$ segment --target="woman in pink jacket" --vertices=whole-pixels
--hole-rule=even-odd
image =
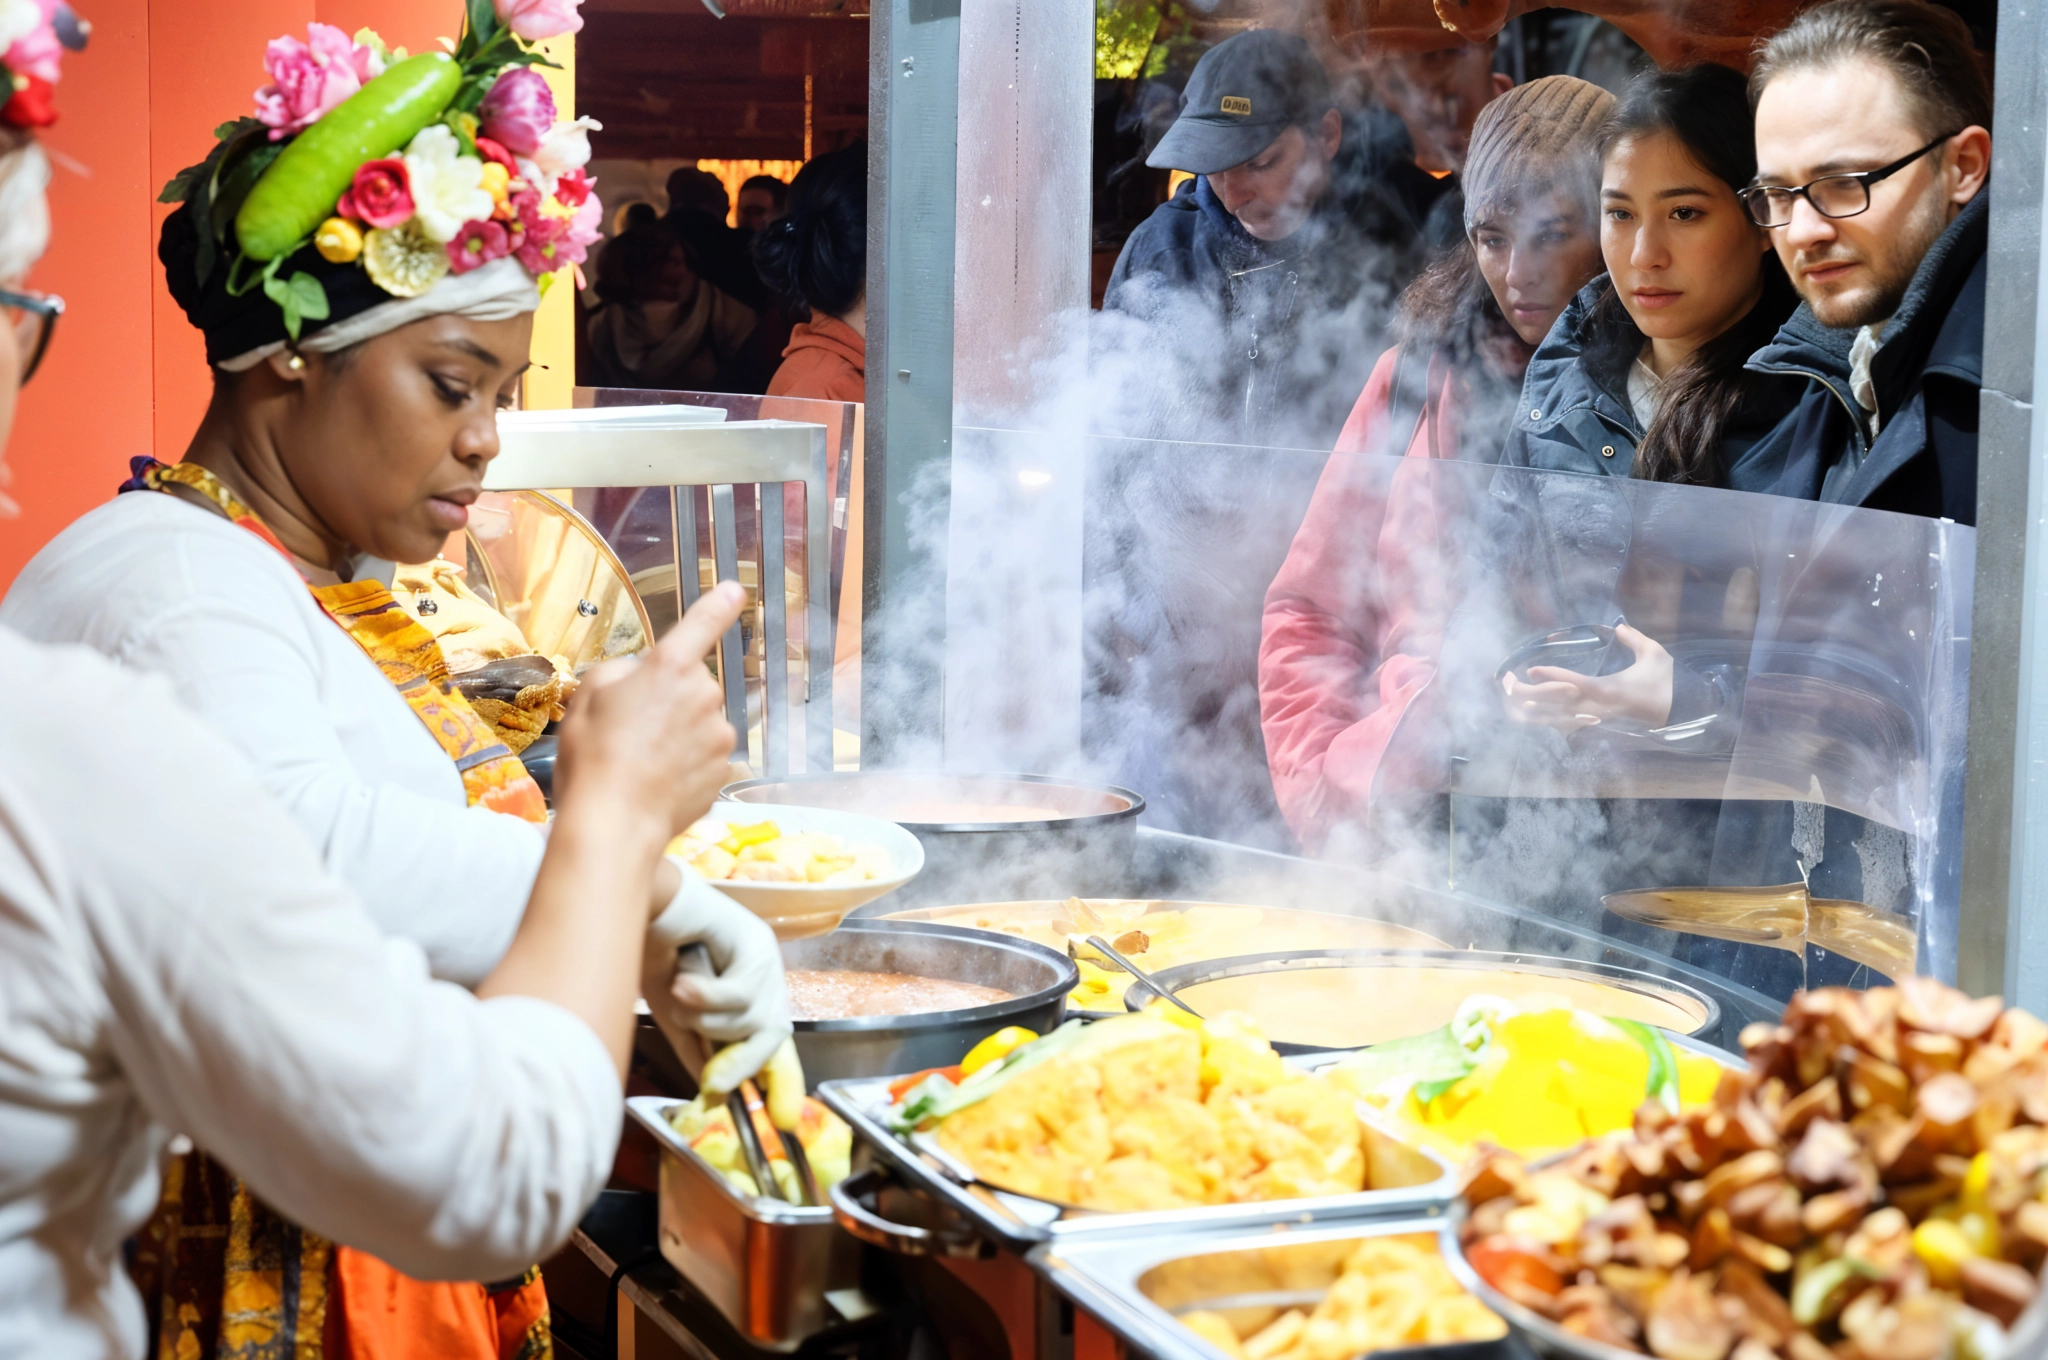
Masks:
[[[1393,733],[1434,674],[1441,611],[1438,606],[1450,487],[1424,459],[1494,460],[1506,436],[1528,358],[1574,294],[1600,271],[1597,130],[1614,106],[1613,96],[1585,81],[1554,75],[1508,91],[1486,107],[1475,126],[1465,169],[1466,238],[1432,265],[1402,298],[1397,346],[1383,355],[1351,412],[1284,563],[1266,594],[1259,662],[1261,720],[1276,797],[1291,829],[1310,853],[1362,854],[1376,786],[1402,775],[1385,767]]]

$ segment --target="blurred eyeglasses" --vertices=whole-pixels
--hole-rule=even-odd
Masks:
[[[19,383],[26,384],[36,371],[47,351],[58,320],[66,308],[62,298],[55,295],[36,292],[22,292],[0,289],[0,307],[10,313],[19,352],[23,357]]]
[[[1755,186],[1741,190],[1739,195],[1753,221],[1760,227],[1773,228],[1790,225],[1795,201],[1803,196],[1818,214],[1833,220],[1857,216],[1870,208],[1870,186],[1890,177],[1959,134],[1953,133],[1938,137],[1921,148],[1885,166],[1869,171],[1835,174],[1817,178],[1802,186]]]

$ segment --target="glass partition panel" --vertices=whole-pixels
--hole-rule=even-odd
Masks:
[[[1141,791],[1167,829],[1352,862],[1610,934],[1781,997],[1800,985],[1953,970],[1973,532],[1946,522],[1709,489],[1436,461],[1124,440],[1090,442],[1083,585],[1089,648],[1082,728],[1095,772]]]

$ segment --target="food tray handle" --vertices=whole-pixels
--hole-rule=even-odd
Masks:
[[[861,1199],[894,1183],[883,1168],[867,1168],[833,1185],[828,1191],[837,1224],[858,1240],[902,1256],[940,1256],[971,1259],[993,1255],[993,1248],[977,1234],[952,1235],[887,1219],[866,1207]]]

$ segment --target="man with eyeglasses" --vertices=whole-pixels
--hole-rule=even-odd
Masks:
[[[1780,494],[1975,522],[1978,391],[1982,360],[1991,103],[1988,79],[1964,23],[1951,12],[1914,0],[1836,0],[1804,12],[1768,42],[1755,64],[1750,88],[1756,106],[1757,182],[1742,194],[1750,214],[1768,233],[1804,304],[1747,366],[1756,371],[1803,374],[1812,381],[1805,399],[1752,457],[1782,460]]]

